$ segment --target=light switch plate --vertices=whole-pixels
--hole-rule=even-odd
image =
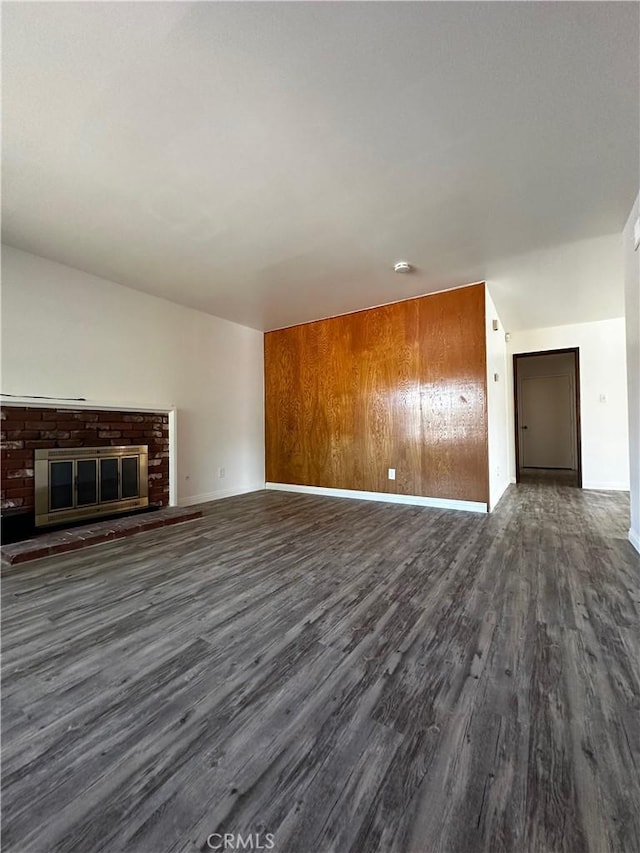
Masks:
[[[388,479],[391,480],[395,480],[396,478],[396,469],[394,468],[389,468],[388,471]]]

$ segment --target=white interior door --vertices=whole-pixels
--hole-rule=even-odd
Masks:
[[[575,446],[574,405],[572,386],[569,375],[557,375],[522,379],[520,384],[521,396],[520,445],[522,467],[575,469]]]

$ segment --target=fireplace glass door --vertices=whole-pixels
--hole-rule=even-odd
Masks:
[[[122,498],[131,498],[137,496],[139,487],[138,474],[138,466],[137,457],[123,457],[121,461],[121,486]]]
[[[59,462],[52,462],[50,466],[50,505],[52,510],[59,510],[73,507],[74,503],[73,488],[73,462],[69,461],[61,461]]]
[[[100,501],[103,502],[118,500],[119,494],[119,459],[115,458],[99,459],[100,467]]]
[[[36,501],[36,526],[60,523],[71,519],[118,512],[148,506],[148,447],[142,446],[37,450],[35,457]]]
[[[97,487],[98,483],[97,468],[97,460],[92,459],[90,460],[76,460],[76,501],[78,506],[91,505],[98,503],[98,496]]]

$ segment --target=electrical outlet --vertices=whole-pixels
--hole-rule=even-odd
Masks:
[[[218,472],[218,476],[220,479],[225,478],[226,472],[225,467],[219,467]]]
[[[394,468],[389,468],[388,471],[388,479],[391,480],[395,480],[396,478],[396,469]]]

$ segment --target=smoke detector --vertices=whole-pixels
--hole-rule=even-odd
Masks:
[[[394,272],[399,273],[410,273],[412,270],[412,266],[408,262],[404,261],[400,261],[394,264]]]

